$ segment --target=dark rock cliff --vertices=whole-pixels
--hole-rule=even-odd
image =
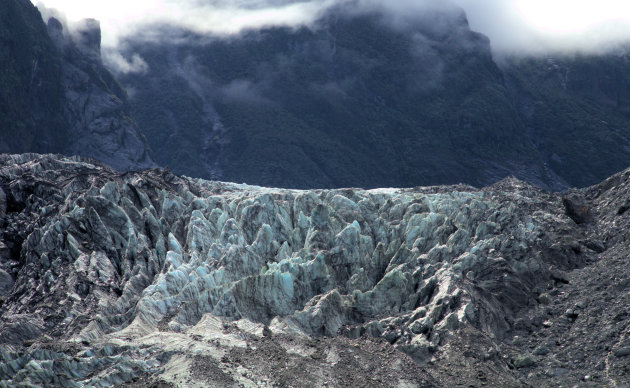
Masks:
[[[8,0],[0,4],[0,86],[0,148],[1,152],[50,151],[58,151],[62,149],[67,138],[65,120],[62,113],[63,107],[63,90],[61,85],[62,59],[47,33],[46,28],[37,9],[27,0]]]
[[[129,115],[127,101],[127,94],[103,65],[101,59],[101,35],[99,23],[94,20],[86,20],[72,36],[64,34],[63,27],[56,19],[52,18],[47,22],[50,35],[56,37],[54,41],[63,59],[61,83],[64,92],[65,102],[62,113],[68,124],[68,142],[63,149],[63,153],[92,157],[120,170],[140,169],[154,166],[147,152],[145,145],[138,135],[136,125]]]
[[[124,170],[152,167],[153,163],[147,153],[145,145],[140,139],[134,121],[129,118],[126,93],[102,64],[100,53],[100,29],[96,21],[87,21],[77,32],[76,36],[72,37],[64,31],[61,23],[52,17],[45,26],[39,11],[27,0],[6,0],[0,6],[0,66],[3,70],[0,75],[0,152],[50,152],[83,155],[98,159],[116,168]]]

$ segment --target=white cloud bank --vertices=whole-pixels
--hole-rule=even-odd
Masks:
[[[557,50],[574,50],[595,51],[607,48],[614,44],[630,41],[630,1],[626,0],[451,0],[466,10],[472,28],[489,36],[495,51],[536,53]],[[324,9],[338,3],[352,0],[107,0],[32,0],[49,8],[59,9],[71,22],[86,18],[95,18],[101,21],[104,46],[115,46],[120,38],[133,33],[143,26],[153,23],[166,23],[205,33],[228,34],[237,32],[245,28],[254,28],[275,25],[289,26],[307,24],[315,20]],[[379,4],[394,12],[401,12],[406,16],[414,12],[421,12],[423,4],[443,4],[447,0],[359,0],[359,4],[371,6]]]
[[[98,0],[41,0],[33,1],[36,5],[40,4],[49,9],[55,9],[64,14],[70,23],[86,18],[94,18],[100,20],[104,46],[115,46],[121,37],[132,34],[144,26],[155,23],[167,23],[203,33],[229,34],[238,32],[245,28],[256,28],[275,25],[291,26],[311,23],[318,15],[318,12],[335,3],[337,0],[283,1],[212,1],[190,0],[110,0],[106,1]]]
[[[630,1],[626,0],[453,0],[466,10],[471,28],[489,36],[494,50],[502,52],[521,52],[534,53],[550,51],[573,51],[578,50],[596,52],[620,43],[630,42]]]

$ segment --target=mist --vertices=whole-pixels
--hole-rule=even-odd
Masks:
[[[340,1],[336,0],[311,0],[303,1],[281,0],[238,0],[234,1],[218,0],[201,1],[197,0],[112,0],[105,2],[90,0],[43,0],[33,2],[38,6],[52,10],[63,15],[71,28],[73,23],[85,18],[95,18],[101,22],[102,32],[102,46],[107,47],[115,47],[126,37],[140,34],[145,37],[160,38],[151,34],[152,25],[168,25],[204,34],[223,35],[231,35],[246,29],[255,29],[273,26],[297,26],[310,24],[319,16],[322,11]]]
[[[535,55],[557,52],[565,52],[600,53],[630,42],[630,2],[614,0],[587,0],[581,1],[563,0],[452,0],[466,11],[471,28],[486,35],[490,38],[493,51],[499,53]]]
[[[564,0],[455,0],[450,1],[427,0],[133,0],[111,0],[107,2],[92,0],[42,0],[35,3],[54,9],[65,15],[70,24],[84,18],[95,18],[101,22],[104,47],[116,47],[125,37],[139,35],[160,39],[159,34],[151,35],[151,25],[160,24],[186,29],[202,34],[225,35],[235,34],[245,29],[254,29],[273,26],[294,27],[313,24],[329,7],[346,5],[345,9],[357,12],[378,9],[386,12],[389,21],[396,25],[408,23],[416,17],[421,18],[427,7],[452,12],[461,12],[458,6],[465,11],[471,28],[488,36],[494,53],[527,54],[541,54],[558,51],[600,52],[630,41],[630,3],[613,0],[583,1],[579,2]],[[143,67],[139,60],[124,63],[118,58],[122,66],[134,71]]]

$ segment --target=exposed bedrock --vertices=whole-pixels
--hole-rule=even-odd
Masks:
[[[158,367],[170,357],[156,345],[147,348],[106,345],[113,338],[137,339],[157,331],[188,333],[209,317],[226,321],[250,322],[273,334],[383,338],[421,363],[428,361],[456,330],[468,325],[499,341],[511,331],[516,313],[538,303],[536,299],[547,284],[562,280],[563,272],[581,266],[599,243],[588,240],[568,214],[561,196],[549,194],[518,180],[506,180],[483,190],[465,186],[405,189],[282,190],[178,177],[160,169],[122,175],[85,159],[30,154],[0,156],[0,224],[5,223],[0,249],[0,385],[23,383],[42,384],[117,384]],[[76,345],[74,353],[66,349],[22,348],[26,343],[43,339]]]

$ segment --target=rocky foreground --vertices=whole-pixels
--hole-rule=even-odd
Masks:
[[[553,195],[518,180],[507,179],[484,189],[462,186],[370,190],[352,189],[303,191],[265,188],[179,177],[161,169],[121,174],[89,160],[48,155],[0,155],[0,386],[377,386],[430,387],[627,386],[630,379],[630,230],[630,169],[594,187]]]

